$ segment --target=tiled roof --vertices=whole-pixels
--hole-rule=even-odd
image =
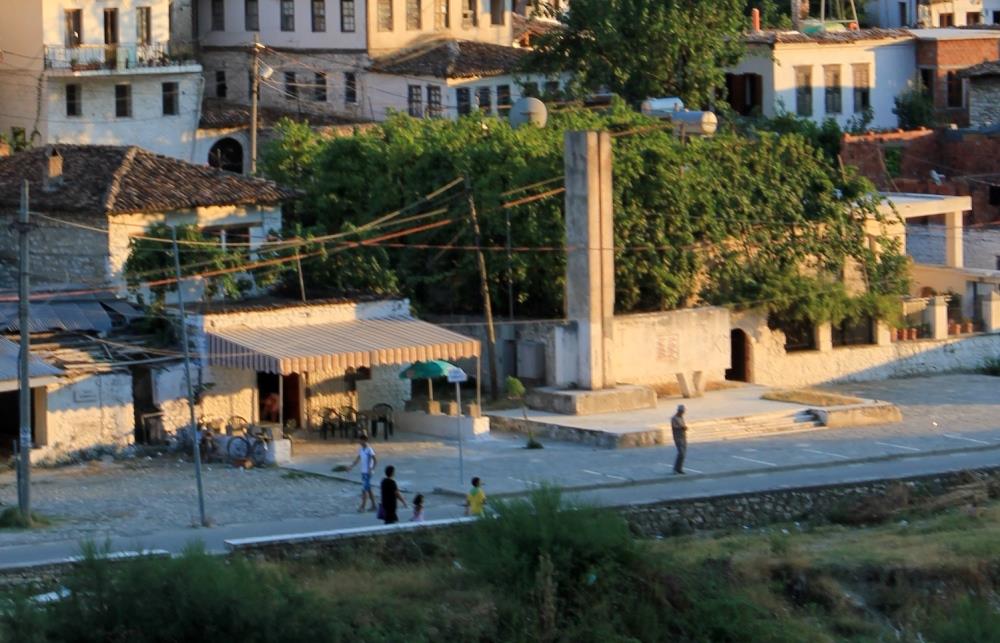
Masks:
[[[465,78],[501,75],[513,72],[521,59],[528,52],[524,49],[487,43],[457,40],[446,40],[424,47],[385,57],[374,62],[370,70],[376,73],[410,76],[428,76],[442,78]]]
[[[763,31],[745,34],[745,42],[752,44],[787,44],[796,43],[841,44],[873,40],[896,39],[905,39],[914,37],[907,29],[890,29],[872,28],[868,29],[837,31],[828,31],[813,33],[804,33],[797,31]]]
[[[542,20],[534,18],[527,18],[516,13],[512,15],[513,37],[515,41],[520,41],[526,35],[532,38],[546,34],[556,29],[563,28],[560,23],[549,20]]]
[[[966,77],[1000,76],[1000,59],[993,61],[987,61],[967,68],[959,72],[959,76]]]
[[[212,99],[206,99],[203,104],[199,128],[206,129],[221,129],[237,127],[248,127],[250,122],[250,106]],[[286,117],[316,126],[333,126],[361,124],[367,122],[362,120],[343,115],[318,113],[302,112],[262,106],[259,110],[258,123],[260,127],[272,127],[279,119]]]
[[[155,154],[134,146],[56,145],[37,148],[0,159],[0,207],[14,208],[18,207],[22,181],[28,179],[30,187],[31,209],[42,211],[78,212],[107,215],[129,213],[156,212],[205,206],[277,203],[294,197],[298,194],[269,180],[248,177]],[[64,160],[61,184],[49,190],[44,189],[43,176],[51,150],[57,150]]]

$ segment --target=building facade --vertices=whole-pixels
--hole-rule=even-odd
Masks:
[[[871,25],[886,28],[915,27],[928,28],[976,26],[987,24],[1000,24],[1000,0],[874,0],[867,3],[864,16]]]
[[[969,124],[969,81],[963,74],[963,70],[982,63],[1000,58],[1000,30],[956,29],[916,29],[911,31],[917,39],[917,69],[920,84],[932,99],[938,121],[965,126]]]
[[[29,3],[4,3],[0,8],[0,36],[7,54],[0,63],[0,83],[5,89],[0,95],[0,129],[15,145],[28,144],[75,143],[84,144],[133,145],[178,158],[190,160],[194,157],[196,131],[202,99],[202,67],[193,60],[191,48],[171,47],[172,17],[185,15],[181,1],[176,8],[167,0],[109,0],[101,3],[85,0],[41,0]]]

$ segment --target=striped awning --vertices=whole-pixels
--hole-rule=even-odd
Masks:
[[[219,366],[280,374],[311,372],[340,372],[353,368],[401,364],[434,359],[452,360],[480,356],[480,341],[425,322],[409,318],[383,318],[275,328],[256,328],[244,326],[210,330],[208,334],[209,364]]]

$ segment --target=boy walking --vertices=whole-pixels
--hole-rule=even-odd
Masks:
[[[471,481],[472,487],[467,495],[466,502],[466,510],[465,514],[468,516],[482,516],[486,500],[486,495],[481,486],[481,482],[479,477],[473,477]]]
[[[369,445],[367,434],[362,433],[360,437],[360,444],[358,454],[353,462],[347,469],[351,471],[360,461],[361,465],[361,478],[362,482],[361,503],[358,512],[365,512],[367,503],[370,499],[372,512],[376,510],[376,501],[372,490],[371,481],[372,473],[376,465],[377,461],[374,449]]]

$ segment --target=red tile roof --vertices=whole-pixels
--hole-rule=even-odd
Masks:
[[[244,176],[159,155],[134,146],[56,145],[37,148],[0,159],[0,207],[18,207],[22,181],[29,181],[32,210],[79,212],[106,215],[162,211],[220,205],[273,204],[294,198],[298,193],[269,180]],[[49,190],[44,189],[43,178],[51,150],[57,150],[64,160],[62,178],[57,186]]]
[[[502,75],[514,72],[522,57],[528,53],[525,49],[487,43],[457,40],[445,40],[423,47],[384,57],[373,62],[370,71],[377,73],[406,76],[425,76],[441,78],[467,78]]]

